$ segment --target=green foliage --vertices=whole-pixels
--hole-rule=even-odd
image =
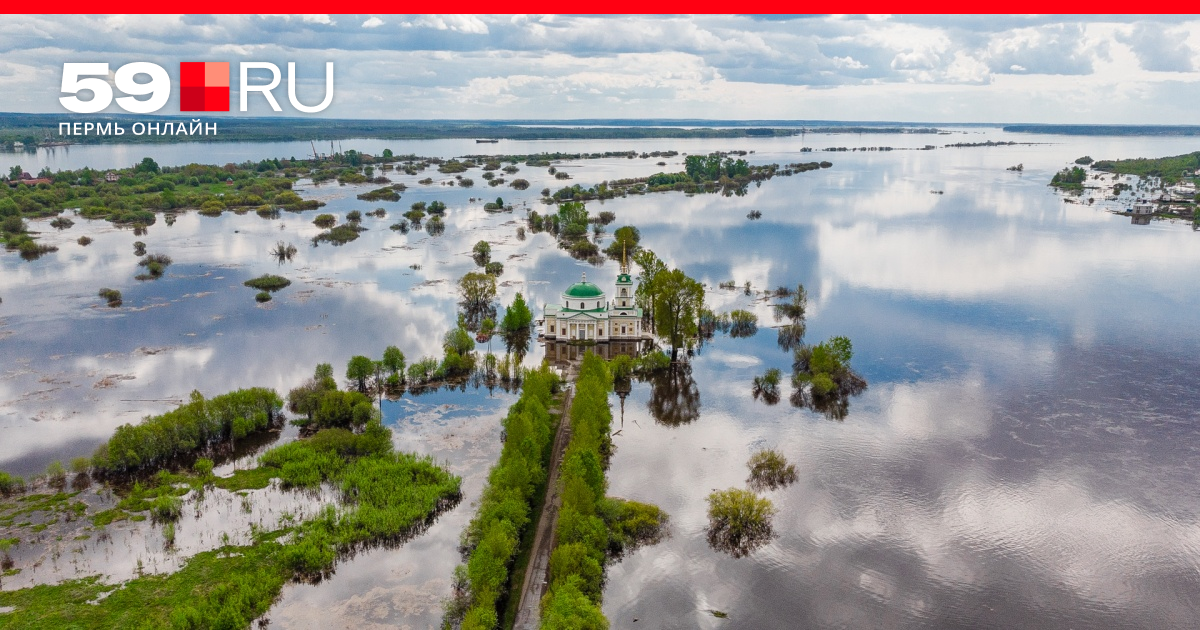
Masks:
[[[491,249],[489,244],[487,241],[481,240],[475,244],[472,250],[473,257],[477,265],[484,266],[489,262]]]
[[[669,517],[662,509],[655,505],[615,498],[606,498],[599,506],[600,513],[609,530],[609,555],[616,557],[628,552],[641,545],[658,543],[662,536]]]
[[[178,520],[182,513],[182,500],[177,496],[169,494],[162,494],[155,498],[151,503],[150,508],[151,514],[155,521],[160,522],[172,522]]]
[[[291,284],[290,280],[281,276],[270,274],[264,274],[264,275],[245,281],[244,286],[264,291],[274,292],[283,289]]]
[[[640,236],[640,231],[634,226],[624,226],[617,229],[614,235],[614,239],[605,250],[606,254],[613,258],[619,259],[624,255],[632,259],[639,250]]]
[[[159,278],[164,274],[166,268],[173,263],[172,259],[165,254],[148,254],[140,259],[138,265],[146,268],[146,274],[137,276],[138,279]]]
[[[485,273],[469,272],[462,277],[459,282],[459,291],[465,306],[469,309],[484,309],[488,307],[496,295],[496,282],[494,277]]]
[[[214,467],[214,463],[211,459],[203,458],[198,458],[193,465],[193,471],[202,478],[207,478],[212,475]]]
[[[690,155],[685,158],[685,170],[688,177],[696,182],[709,181],[717,181],[723,177],[734,178],[741,176],[749,176],[751,172],[749,165],[745,160],[728,157],[723,158],[720,154],[714,153],[706,156]]]
[[[360,355],[355,355],[348,361],[346,372],[346,378],[356,383],[359,391],[365,393],[367,389],[366,381],[375,373],[375,363],[368,357]]]
[[[729,313],[730,321],[730,327],[729,332],[732,337],[736,338],[749,337],[754,335],[757,331],[757,315],[749,311],[736,309]]]
[[[536,501],[536,492],[544,481],[550,450],[554,419],[547,410],[558,378],[546,367],[530,373],[525,380],[520,398],[510,409],[503,423],[505,439],[499,460],[490,472],[476,514],[463,535],[463,547],[469,550],[465,573],[467,590],[462,627],[492,628],[498,620],[496,604],[509,580],[509,573],[522,533],[531,521],[532,504]]]
[[[327,229],[333,227],[337,221],[336,217],[333,214],[323,213],[316,216],[313,221],[313,224],[320,228]]]
[[[122,303],[122,293],[118,290],[107,288],[101,288],[98,293],[99,297],[105,300],[110,307],[119,307]]]
[[[707,496],[709,525],[708,537],[710,544],[719,549],[730,552],[734,557],[740,557],[748,553],[771,537],[772,533],[772,518],[776,511],[772,503],[768,499],[759,497],[751,491],[733,488],[723,491],[716,491]]]
[[[405,357],[402,351],[396,346],[387,346],[383,354],[382,362],[382,366],[394,375],[398,374],[402,374],[405,368]]]
[[[418,385],[426,382],[436,376],[440,365],[438,359],[431,357],[424,357],[409,366],[407,372],[407,379],[411,384]]]
[[[657,271],[652,281],[653,291],[653,307],[655,330],[666,338],[671,348],[671,359],[675,359],[679,348],[685,344],[686,340],[698,334],[698,316],[704,302],[704,290],[701,284],[677,269],[669,271],[664,270]]]
[[[317,366],[315,376],[299,386],[289,391],[287,398],[289,410],[295,413],[304,414],[311,420],[319,407],[321,399],[325,392],[337,390],[337,385],[332,376],[332,366],[328,364],[321,364]]]
[[[268,302],[272,300],[272,297],[270,293],[266,291],[261,291],[256,294],[255,298],[257,302],[262,303]]]
[[[561,236],[566,239],[575,239],[587,236],[589,217],[584,202],[569,201],[558,205],[557,220]]]
[[[273,390],[261,388],[245,389],[206,399],[197,392],[192,393],[190,401],[174,410],[158,416],[148,417],[137,425],[126,424],[119,427],[106,444],[100,446],[93,457],[93,465],[99,471],[105,473],[129,472],[155,466],[173,456],[193,452],[216,442],[243,437],[251,432],[267,428],[282,405],[282,401]]]
[[[260,537],[253,546],[224,548],[194,555],[178,572],[137,577],[115,588],[91,578],[0,593],[0,605],[14,608],[2,621],[10,627],[33,628],[95,627],[112,628],[245,628],[265,613],[287,581],[329,575],[340,552],[355,550],[366,544],[399,540],[460,495],[460,480],[422,457],[392,452],[390,431],[375,423],[360,435],[342,430],[322,431],[310,438],[272,449],[260,458],[264,467],[304,480],[307,488],[325,482],[337,488],[343,509],[328,507],[313,519],[279,532],[293,534],[285,539],[271,533]],[[154,504],[179,500],[172,494],[160,494]],[[170,541],[172,527],[164,527],[164,535]],[[306,472],[316,466],[315,476]]]
[[[518,292],[514,298],[513,302],[506,310],[501,323],[501,327],[505,333],[510,334],[528,330],[532,323],[533,319],[533,315],[526,303],[522,293]]]
[[[798,478],[795,466],[788,463],[785,457],[779,452],[772,449],[762,449],[753,454],[747,464],[750,471],[748,482],[752,488],[761,489],[773,489],[794,483]]]
[[[1086,180],[1087,174],[1086,170],[1076,165],[1075,167],[1065,168],[1053,176],[1050,185],[1062,189],[1070,189],[1077,190],[1082,189],[1082,184]]]
[[[18,476],[5,473],[4,470],[0,470],[0,494],[4,494],[6,497],[14,492],[25,490],[25,480]]]
[[[556,547],[551,556],[549,590],[543,602],[542,628],[607,628],[607,622],[600,609],[603,584],[603,566],[609,553],[617,554],[640,540],[655,540],[666,517],[655,507],[606,499],[604,495],[607,485],[604,472],[612,449],[610,433],[612,414],[607,401],[614,379],[608,363],[590,351],[583,358],[569,415],[573,432],[561,465],[562,501],[556,535]]]
[[[572,573],[567,579],[553,585],[543,601],[543,610],[540,628],[544,630],[607,630],[609,625],[599,606],[581,589],[581,585],[585,587],[584,580]]]
[[[361,231],[366,230],[358,225],[344,224],[332,228],[315,236],[312,241],[314,245],[323,242],[329,242],[336,246],[342,245],[357,239]]]
[[[1127,175],[1135,175],[1142,178],[1157,177],[1162,179],[1165,183],[1172,184],[1177,182],[1187,174],[1194,174],[1200,167],[1200,151],[1187,154],[1153,159],[1142,158],[1123,160],[1103,160],[1097,161],[1091,166],[1096,170],[1111,173]]]
[[[638,285],[635,291],[635,303],[654,321],[654,300],[657,293],[657,286],[655,281],[659,273],[666,270],[666,266],[651,249],[642,249],[633,255],[633,261],[638,265],[640,272]]]
[[[312,413],[311,418],[312,425],[318,428],[327,428],[336,427],[347,428],[364,426],[376,417],[377,413],[369,397],[359,392],[345,392],[334,389],[321,392]]]
[[[461,327],[457,327],[447,332],[443,340],[443,348],[447,353],[454,352],[460,355],[465,355],[475,349],[475,341],[467,330]]]

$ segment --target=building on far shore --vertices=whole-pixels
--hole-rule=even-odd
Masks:
[[[1133,215],[1150,215],[1154,213],[1155,209],[1155,205],[1149,202],[1139,201],[1132,206],[1131,211]]]
[[[548,340],[574,340],[599,342],[637,340],[642,339],[642,310],[634,305],[634,284],[626,264],[623,260],[615,285],[614,299],[610,302],[605,293],[599,286],[587,281],[585,272],[581,281],[570,286],[561,294],[562,304],[545,304],[544,311],[543,337]]]

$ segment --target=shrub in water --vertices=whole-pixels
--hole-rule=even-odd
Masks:
[[[270,291],[272,292],[280,290],[290,285],[291,281],[284,277],[271,274],[265,274],[256,278],[243,282],[244,286],[257,289],[261,291]]]

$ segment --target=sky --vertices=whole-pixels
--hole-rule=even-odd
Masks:
[[[286,94],[286,62],[297,62],[299,100],[312,105],[324,98],[324,62],[334,62],[334,100],[322,117],[386,119],[528,119],[649,118],[850,120],[873,121],[1200,124],[1200,16],[776,16],[336,15],[148,16],[16,15],[0,21],[0,112],[67,113],[58,100],[64,62],[108,62],[112,70],[131,61],[152,61],[166,68],[177,86],[180,61],[232,61],[233,109],[238,109],[238,61],[269,61],[284,69],[284,82],[276,94],[285,115],[304,115],[290,107]],[[260,96],[251,95],[249,115],[273,115]],[[178,114],[178,98],[174,95],[161,114]]]

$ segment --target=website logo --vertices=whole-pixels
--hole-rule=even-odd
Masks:
[[[163,67],[151,62],[133,62],[121,66],[112,74],[109,63],[63,63],[61,92],[70,96],[60,96],[59,101],[67,111],[79,114],[99,113],[115,103],[127,112],[145,114],[158,112],[169,100],[173,90],[171,78]],[[181,112],[231,112],[231,64],[227,62],[181,62],[180,67],[179,107]],[[239,111],[246,112],[251,94],[259,95],[275,113],[283,111],[273,92],[281,85],[283,77],[279,67],[270,62],[239,62]],[[333,101],[333,62],[325,62],[324,100],[315,105],[306,105],[297,98],[296,62],[287,62],[287,99],[294,109],[303,113],[317,113],[325,110]],[[249,75],[251,69],[261,73],[253,77]],[[263,71],[270,76],[264,84]],[[124,95],[115,97],[114,88]]]
[[[181,62],[180,67],[181,86],[180,91],[180,112],[226,112],[230,110],[230,78],[228,62]]]

